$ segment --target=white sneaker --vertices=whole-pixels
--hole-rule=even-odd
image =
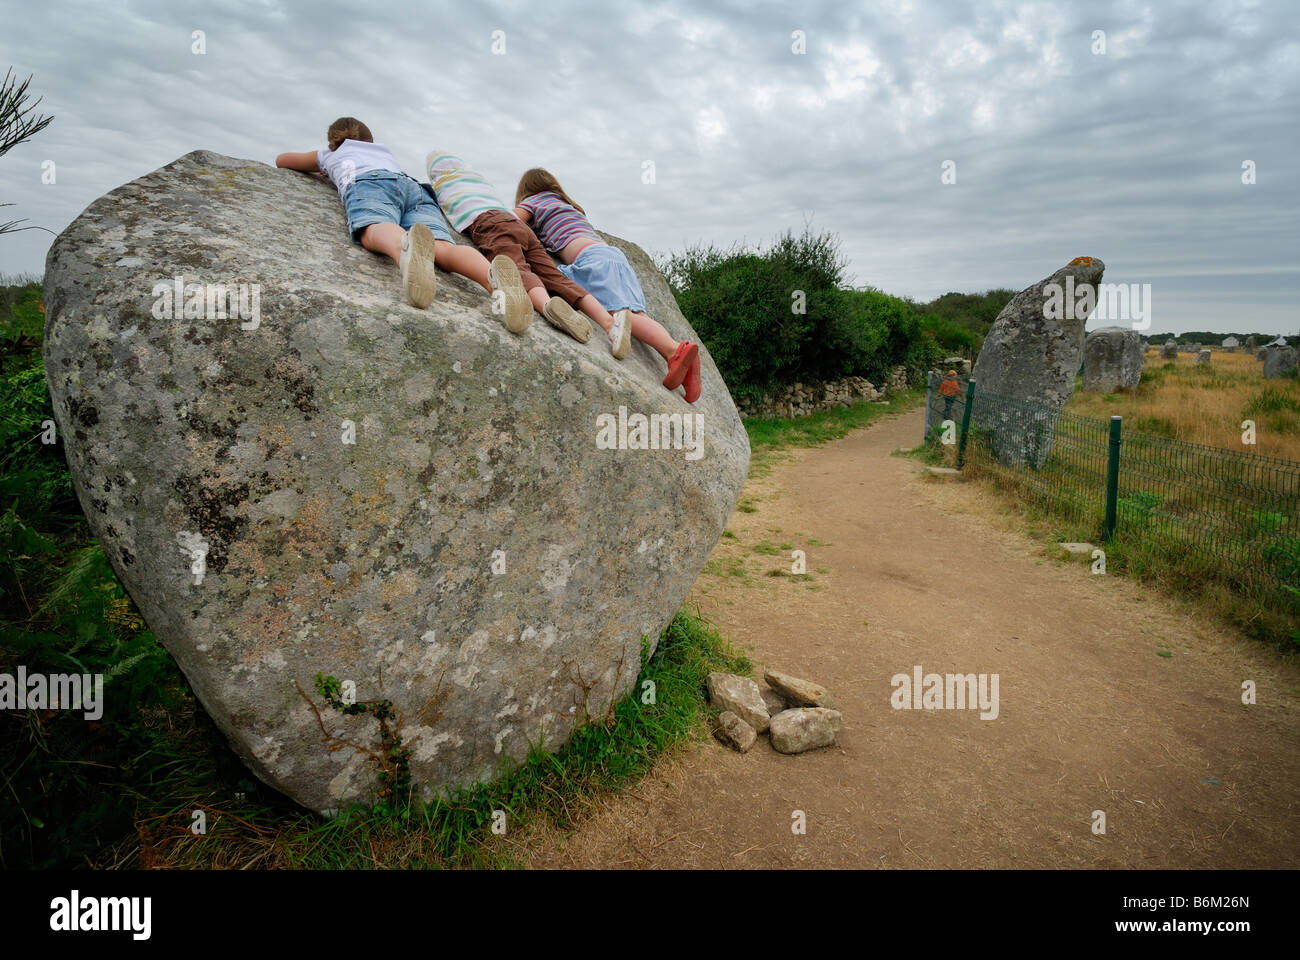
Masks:
[[[626,357],[630,349],[631,329],[631,312],[627,309],[619,309],[613,316],[613,323],[609,332],[612,356],[620,360]]]
[[[412,226],[403,239],[399,264],[404,295],[411,304],[420,309],[426,308],[435,298],[437,282],[435,262],[435,239],[427,225],[419,223]]]
[[[506,326],[509,331],[516,334],[520,333],[528,327],[532,319],[534,308],[525,288],[517,266],[509,256],[499,255],[491,261],[489,274],[493,295],[495,312],[496,292],[500,291],[504,298],[504,310]]]

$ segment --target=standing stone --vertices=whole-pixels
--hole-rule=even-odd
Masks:
[[[1056,420],[1071,394],[1082,356],[1084,327],[1104,271],[1101,259],[1080,256],[1048,277],[1018,293],[1001,312],[990,329],[972,372],[978,386],[972,412],[977,425],[991,432],[993,452],[1003,463],[1042,465],[1050,452]],[[981,402],[980,393],[994,395]]]
[[[1297,368],[1297,351],[1291,346],[1271,346],[1265,349],[1263,374],[1266,379],[1281,379]]]
[[[1160,358],[1165,360],[1176,359],[1177,355],[1177,344],[1175,340],[1171,339],[1166,341],[1161,345],[1159,354]]]
[[[760,733],[767,730],[770,718],[757,683],[750,678],[712,671],[707,678],[707,687],[710,702],[721,711],[732,711]]]
[[[417,798],[490,778],[538,745],[557,750],[588,715],[600,719],[636,682],[646,637],[652,650],[720,536],[746,478],[749,444],[725,385],[702,347],[703,397],[693,406],[662,388],[663,358],[640,343],[619,363],[600,336],[583,345],[541,321],[512,336],[476,283],[440,271],[436,301],[424,311],[403,302],[397,266],[349,241],[337,190],[319,177],[196,151],[93,202],[54,242],[47,261],[44,359],[53,405],[78,497],[112,567],[218,727],[257,776],[314,811],[376,799],[379,769],[361,749],[329,749],[322,731],[380,750],[379,721],[333,710],[313,688],[317,673],[335,676],[359,701],[391,701]],[[638,414],[699,415],[705,444],[695,460],[680,450],[598,449],[598,415],[617,416],[621,406]],[[675,337],[699,341],[676,308],[668,285],[637,246],[607,237],[626,253],[646,292],[648,309]]]
[[[773,749],[786,754],[795,754],[834,744],[841,727],[841,715],[839,711],[825,708],[795,708],[783,712],[772,718],[769,731]]]
[[[1244,351],[1248,353],[1254,353],[1257,349],[1257,340],[1255,336],[1252,335],[1247,337],[1244,347]]]
[[[1240,342],[1236,337],[1230,336],[1223,340],[1221,346],[1227,352],[1234,352],[1240,346]]]
[[[1084,347],[1084,371],[1082,388],[1089,392],[1111,393],[1117,389],[1136,389],[1140,381],[1143,356],[1140,335],[1134,329],[1116,326],[1108,326],[1093,331],[1087,334]]]
[[[1195,362],[1198,365],[1210,366],[1211,362],[1211,351],[1208,349],[1201,349],[1198,353]]]
[[[757,739],[757,733],[754,728],[730,710],[725,710],[719,715],[717,728],[713,731],[718,740],[741,753],[747,752]]]

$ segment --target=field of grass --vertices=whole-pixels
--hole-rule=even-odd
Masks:
[[[490,830],[497,811],[503,812],[510,836],[536,818],[563,827],[600,791],[616,791],[641,777],[657,758],[706,733],[704,681],[711,670],[747,673],[751,667],[706,623],[683,609],[665,629],[653,658],[643,664],[632,694],[579,731],[556,755],[537,751],[492,783],[429,803],[400,802],[385,811],[355,809],[325,821],[254,780],[203,710],[171,657],[144,624],[85,523],[59,443],[42,443],[43,424],[53,418],[40,353],[44,314],[39,283],[0,284],[0,672],[105,674],[104,715],[94,722],[71,710],[0,710],[0,869],[93,867],[392,868],[513,865],[511,843]],[[206,834],[191,832],[196,810],[206,814]],[[655,704],[640,702],[646,680],[655,683]]]
[[[1066,409],[1072,413],[1105,419],[1117,414],[1123,417],[1125,428],[1210,446],[1300,461],[1300,379],[1264,380],[1262,362],[1254,360],[1254,354],[1214,352],[1209,368],[1194,364],[1194,354],[1179,354],[1175,360],[1161,360],[1153,348],[1144,357],[1142,378],[1137,390],[1106,394],[1084,393],[1077,388]],[[1257,432],[1253,446],[1243,444],[1243,420],[1254,420]]]

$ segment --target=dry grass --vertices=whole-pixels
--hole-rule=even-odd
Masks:
[[[1196,366],[1193,354],[1179,354],[1175,360],[1162,360],[1153,348],[1145,354],[1142,381],[1137,390],[1103,395],[1076,390],[1066,410],[1085,416],[1105,418],[1118,414],[1124,418],[1125,427],[1201,444],[1233,450],[1300,461],[1300,379],[1264,380],[1262,363],[1255,360],[1253,354],[1214,352],[1210,368]],[[1243,444],[1242,421],[1248,419],[1256,421],[1256,443],[1252,446]]]

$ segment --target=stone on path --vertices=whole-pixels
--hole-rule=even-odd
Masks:
[[[777,671],[768,669],[764,673],[764,681],[792,706],[826,707],[834,708],[834,704],[828,691],[821,685]]]
[[[841,728],[841,714],[837,710],[815,707],[806,707],[787,710],[771,718],[769,733],[773,749],[786,754],[796,754],[834,744],[837,735]]]
[[[719,716],[717,726],[714,731],[715,737],[724,744],[731,747],[741,753],[747,752],[757,739],[757,733],[753,727],[730,710],[723,710]]]
[[[710,702],[721,711],[732,711],[760,733],[767,730],[770,718],[757,683],[750,678],[717,672],[708,674],[707,685]]]

